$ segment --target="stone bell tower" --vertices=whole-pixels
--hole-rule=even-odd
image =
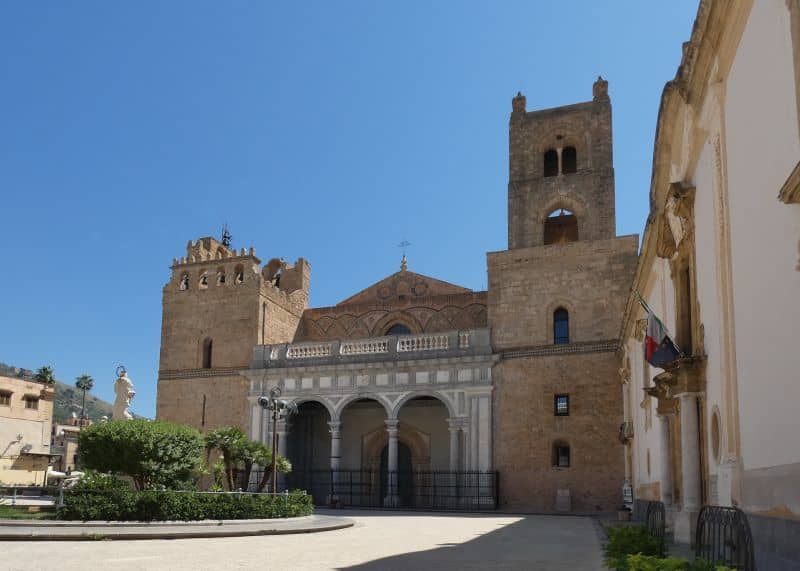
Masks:
[[[562,241],[603,239],[615,236],[614,176],[612,155],[611,104],[608,94],[608,82],[599,77],[593,86],[593,99],[587,102],[527,112],[525,95],[519,94],[513,99],[509,130],[508,245],[509,250]],[[571,219],[547,221],[550,216],[562,212]]]
[[[622,414],[616,351],[621,320],[637,261],[637,236],[616,237],[610,101],[607,82],[599,78],[593,85],[593,100],[528,112],[524,95],[513,97],[509,134],[508,250],[488,253],[488,314],[493,350],[502,357],[492,371],[495,387],[493,398],[494,434],[501,435],[494,443],[494,465],[503,475],[500,506],[510,509],[586,512],[612,510],[618,502],[624,478],[623,453],[616,437]]]
[[[280,259],[272,259],[262,267],[254,248],[236,250],[210,236],[188,242],[186,256],[173,260],[170,279],[163,288],[161,345],[156,418],[190,425],[204,431],[223,425],[240,426],[248,416],[246,405],[246,379],[239,373],[249,366],[253,347],[261,344],[287,342],[293,339],[303,312],[308,304],[310,266],[303,258],[298,259],[293,266]]]

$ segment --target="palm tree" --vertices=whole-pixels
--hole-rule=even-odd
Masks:
[[[259,442],[248,439],[245,433],[238,427],[221,427],[207,434],[206,439],[207,462],[213,449],[221,453],[224,466],[225,480],[230,491],[234,490],[239,471],[242,471],[244,487],[249,486],[250,479],[254,465],[259,464],[264,470],[256,491],[261,492],[271,480],[273,456],[272,451],[265,445]],[[278,472],[285,473],[291,471],[291,463],[279,454],[276,459]]]
[[[94,380],[90,375],[86,374],[82,374],[76,378],[76,388],[83,391],[81,414],[81,417],[79,426],[82,428],[85,418],[85,404],[86,392],[91,390],[93,388]]]
[[[256,463],[264,468],[262,477],[257,486],[257,492],[263,492],[272,479],[273,473],[272,467],[273,455],[271,450],[265,446],[263,446],[256,458]],[[277,472],[285,474],[290,472],[292,468],[291,463],[288,459],[278,454],[276,457],[277,468]]]
[[[49,385],[55,384],[55,380],[53,368],[49,366],[42,366],[37,372],[33,378],[37,381]]]
[[[243,450],[246,446],[247,438],[244,432],[239,427],[222,427],[212,431],[206,435],[206,443],[207,457],[210,457],[212,450],[217,450],[221,453],[225,468],[225,475],[228,489],[232,491],[235,485],[235,478],[236,472],[243,461]]]

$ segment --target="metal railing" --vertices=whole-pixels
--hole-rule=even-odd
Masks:
[[[650,535],[660,541],[660,554],[663,558],[665,554],[665,507],[663,502],[637,499],[634,503],[633,520],[645,525]]]
[[[498,473],[491,471],[407,471],[390,472],[378,470],[297,470],[283,476],[285,486],[289,489],[302,489],[312,496],[315,504],[342,507],[358,507],[421,510],[450,510],[473,511],[497,509],[498,487]],[[257,481],[261,474],[251,476],[251,481]]]
[[[19,502],[25,502],[22,500],[31,500],[35,499],[39,500],[48,501],[52,500],[59,495],[59,486],[49,486],[45,487],[39,486],[0,486],[0,505],[17,506]]]
[[[745,513],[736,507],[703,506],[698,517],[695,540],[695,555],[714,563],[723,564],[734,569],[745,571],[755,571],[755,551],[750,527]]]

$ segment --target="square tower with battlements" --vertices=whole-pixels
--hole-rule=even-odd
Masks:
[[[509,131],[508,242],[509,249],[538,246],[564,240],[595,240],[613,238],[615,233],[614,175],[612,154],[611,107],[607,82],[599,77],[593,88],[593,100],[566,106],[527,112],[525,95],[519,94],[513,99]],[[560,214],[572,218],[552,220]]]
[[[525,96],[519,94],[513,99],[509,130],[508,250],[488,253],[488,321],[492,334],[493,351],[501,357],[494,369],[494,466],[504,475],[499,506],[509,509],[586,512],[611,510],[620,500],[624,473],[623,450],[615,436],[622,419],[616,356],[620,322],[636,265],[638,241],[636,236],[616,237],[612,153],[611,108],[607,82],[598,77],[590,101],[549,109],[527,112]]]
[[[286,342],[293,339],[308,301],[310,266],[303,258],[298,259],[293,266],[280,259],[273,259],[262,266],[254,248],[236,250],[211,236],[188,242],[186,256],[173,260],[170,279],[163,289],[161,345],[157,405],[157,417],[207,430],[226,425],[241,425],[248,412],[246,405],[247,382],[240,374],[250,363],[253,347],[260,344]]]

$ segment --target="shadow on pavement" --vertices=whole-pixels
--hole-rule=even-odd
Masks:
[[[520,520],[507,524],[498,524],[498,528],[461,543],[442,543],[435,549],[406,553],[374,560],[366,563],[340,568],[351,570],[386,570],[399,569],[417,571],[428,569],[444,570],[448,569],[559,570],[571,569],[588,570],[603,570],[600,544],[591,519],[582,517],[522,516]],[[441,525],[447,525],[450,517],[485,517],[490,514],[442,514]],[[366,514],[358,512],[362,515],[379,517],[383,514],[370,512]],[[391,545],[392,539],[390,535],[385,541]]]

